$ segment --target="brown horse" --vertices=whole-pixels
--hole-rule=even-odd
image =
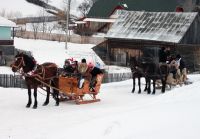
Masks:
[[[11,66],[13,72],[20,72],[25,78],[26,83],[28,90],[28,102],[26,106],[27,108],[30,107],[31,103],[32,103],[31,94],[31,89],[34,89],[34,96],[35,100],[34,103],[33,108],[37,108],[37,88],[42,84],[47,87],[46,88],[47,94],[46,99],[43,105],[47,105],[49,102],[50,91],[50,87],[48,86],[53,86],[54,88],[56,84],[55,81],[57,75],[57,71],[58,69],[55,63],[46,63],[39,65],[37,65],[33,57],[27,55],[22,53],[20,53],[15,56],[15,59]],[[56,106],[60,105],[59,104],[59,100],[58,96],[59,92],[57,90],[53,89],[53,93],[52,95],[56,102]],[[31,76],[29,73],[31,73],[32,72]]]

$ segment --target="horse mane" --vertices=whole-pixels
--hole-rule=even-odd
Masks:
[[[16,57],[23,57],[24,62],[25,66],[24,68],[23,66],[24,70],[27,70],[23,72],[27,72],[26,71],[28,72],[33,70],[36,65],[36,63],[34,57],[28,55],[23,53],[19,53],[21,54],[16,55]]]

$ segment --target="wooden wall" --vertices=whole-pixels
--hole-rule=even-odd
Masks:
[[[14,40],[0,40],[0,45],[13,45],[14,44]]]
[[[99,47],[104,50],[104,57],[99,56],[104,60],[106,64],[125,66],[129,66],[129,63],[130,57],[135,57],[135,56],[139,57],[141,56],[154,58],[155,61],[158,62],[158,53],[160,48],[164,46],[166,47],[170,47],[172,55],[181,54],[181,55],[185,61],[187,67],[191,72],[198,71],[200,70],[200,45],[188,45],[168,43],[160,42],[140,41],[135,41],[115,40],[107,40],[106,43],[101,44],[97,47]]]

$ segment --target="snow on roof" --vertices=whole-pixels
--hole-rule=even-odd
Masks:
[[[87,22],[81,21],[76,21],[75,24],[85,24]]]
[[[92,18],[86,18],[82,21],[86,21],[97,22],[102,22],[111,23],[115,22],[116,19],[106,19]]]
[[[184,12],[159,12],[129,11],[125,11],[123,10],[116,21],[108,32],[105,37],[108,38],[113,38],[142,40],[146,40],[159,41],[166,42],[179,43],[183,37],[186,32],[189,28],[197,15],[197,13],[192,12],[188,13]]]
[[[0,16],[0,26],[9,27],[18,27],[15,25],[17,24],[5,18]]]

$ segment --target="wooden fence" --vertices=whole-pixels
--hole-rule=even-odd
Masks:
[[[0,85],[1,87],[5,87],[8,88],[6,87],[21,88],[26,88],[25,80],[21,77],[23,76],[17,75],[13,76],[15,75],[5,74],[0,74]]]
[[[132,78],[132,73],[105,73],[104,76],[103,83],[117,82],[127,80]]]
[[[34,35],[34,32],[28,31],[16,31],[15,34],[16,37],[19,37],[29,39],[35,39],[35,38],[36,37],[36,39],[46,40],[57,41],[61,42],[65,42],[66,38],[66,35],[64,34],[47,33],[37,32],[37,33],[35,37]],[[87,44],[98,44],[106,40],[102,37],[97,37],[83,36],[75,35],[71,34],[73,35],[68,36],[68,42],[74,43]]]
[[[7,87],[20,88],[26,88],[25,80],[21,77],[23,76],[17,75],[13,76],[15,75],[5,74],[0,74],[0,87],[4,87],[9,88]],[[132,78],[132,74],[130,73],[105,73],[104,76],[103,83],[115,82],[127,80]]]

